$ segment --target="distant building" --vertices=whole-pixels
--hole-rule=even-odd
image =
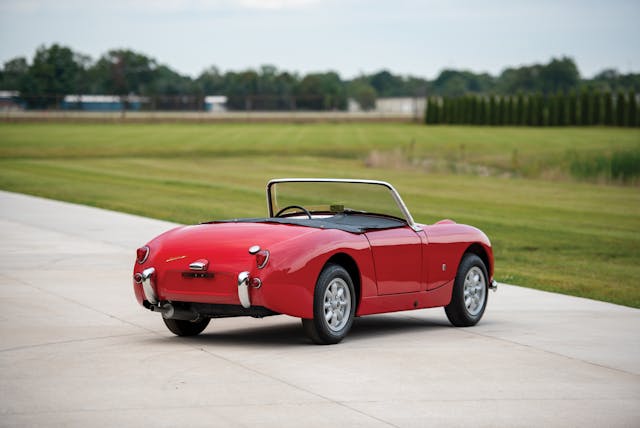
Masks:
[[[227,97],[220,95],[211,95],[205,97],[205,110],[209,112],[223,112],[227,111],[226,102],[227,104]]]
[[[348,98],[347,103],[347,111],[350,112],[361,112],[362,110],[359,103],[354,99],[352,98]]]
[[[421,116],[424,113],[426,105],[426,101],[424,97],[414,98],[416,97],[395,97],[393,98],[378,98],[376,101],[375,111],[381,113],[408,114],[412,114],[417,116]]]
[[[24,104],[19,98],[19,91],[0,91],[0,110],[20,110],[24,109]]]
[[[61,108],[65,110],[96,111],[96,112],[107,111],[120,111],[125,109],[130,110],[137,111],[141,110],[143,104],[149,100],[145,97],[130,95],[126,96],[106,95],[66,95],[61,104]]]

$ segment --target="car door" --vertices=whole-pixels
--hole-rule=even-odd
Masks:
[[[406,227],[372,231],[365,234],[370,244],[373,257],[379,295],[406,293],[420,291],[422,287],[423,241],[420,235],[407,226]]]

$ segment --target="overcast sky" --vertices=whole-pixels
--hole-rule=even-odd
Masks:
[[[640,71],[640,1],[636,0],[556,0],[517,1],[479,0],[434,1],[429,0],[72,0],[0,0],[0,63],[20,55],[31,59],[38,45],[60,43],[95,59],[111,48],[129,48],[148,55],[182,73],[194,76],[213,64],[223,71],[256,68],[263,64],[271,64],[285,70],[302,72],[334,70],[347,78],[384,69],[397,73],[433,78],[445,67],[498,74],[506,67],[550,61],[551,57],[570,56],[576,61],[583,76],[590,77],[605,68],[615,68],[624,73]]]

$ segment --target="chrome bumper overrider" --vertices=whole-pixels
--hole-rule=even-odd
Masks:
[[[241,305],[245,308],[249,308],[251,305],[249,294],[249,271],[242,271],[238,276],[238,294]]]
[[[495,280],[494,280],[492,280],[489,286],[489,289],[495,292],[496,290],[497,292],[498,284]]]
[[[146,300],[150,303],[154,305],[158,304],[158,299],[153,286],[153,276],[156,270],[152,267],[151,267],[144,270],[141,275],[141,282]]]

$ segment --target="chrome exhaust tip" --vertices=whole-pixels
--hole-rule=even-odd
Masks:
[[[170,319],[194,322],[200,320],[200,314],[190,309],[177,308],[170,303],[166,303],[161,306],[151,306],[150,310],[154,312],[158,312],[162,314],[163,318]]]

